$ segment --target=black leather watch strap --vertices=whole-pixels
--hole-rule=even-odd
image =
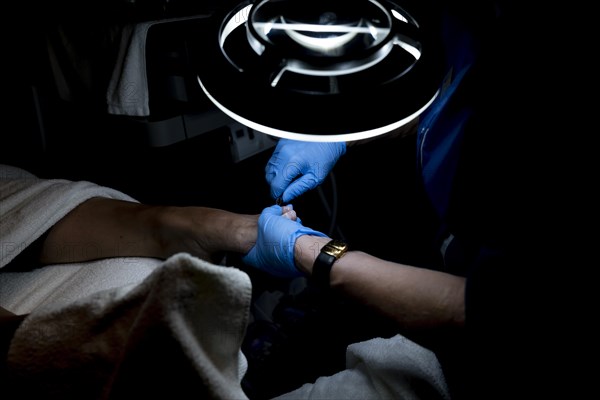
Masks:
[[[347,244],[341,241],[333,239],[324,246],[321,250],[313,265],[313,267],[311,279],[318,288],[327,289],[330,287],[330,274],[333,264],[344,255],[348,248]]]

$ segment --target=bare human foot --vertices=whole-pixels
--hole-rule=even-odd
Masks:
[[[162,246],[162,259],[179,252],[186,252],[203,259],[213,261],[215,254],[223,252],[233,252],[245,254],[249,251],[257,240],[258,224],[258,215],[252,215],[240,214],[218,209],[203,207],[166,207],[161,214],[158,224]]]
[[[166,258],[178,252],[186,252],[203,259],[214,261],[216,256],[223,252],[234,252],[244,255],[253,247],[257,240],[259,215],[239,214],[219,209],[204,207],[162,207],[158,219],[159,244],[161,242],[161,258]],[[291,205],[282,206],[282,216],[294,221],[297,219],[297,214]]]

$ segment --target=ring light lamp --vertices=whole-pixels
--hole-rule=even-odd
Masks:
[[[257,0],[241,3],[232,9],[214,17],[214,36],[208,40],[202,52],[204,61],[198,65],[198,82],[207,97],[229,117],[257,131],[284,138],[312,141],[352,141],[380,135],[399,128],[417,118],[437,97],[441,79],[441,50],[431,17],[423,18],[423,14],[387,0]]]

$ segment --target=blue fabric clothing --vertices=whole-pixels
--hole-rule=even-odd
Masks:
[[[418,169],[420,173],[425,190],[438,216],[442,219],[446,216],[454,176],[456,172],[461,145],[466,125],[472,113],[471,104],[460,95],[461,86],[469,73],[476,59],[479,50],[475,34],[466,23],[458,17],[446,12],[443,17],[442,38],[445,50],[446,64],[445,68],[446,74],[440,89],[440,95],[420,118],[417,136]]]

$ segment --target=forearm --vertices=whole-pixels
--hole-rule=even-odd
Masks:
[[[465,278],[436,271],[385,261],[359,251],[350,251],[334,264],[330,276],[332,290],[336,293],[355,300],[396,321],[401,326],[412,328],[419,328],[431,326],[463,326],[465,317],[464,302]],[[297,240],[296,257],[296,264],[304,272],[310,275],[312,271],[312,266],[320,248],[330,239],[302,236]]]

